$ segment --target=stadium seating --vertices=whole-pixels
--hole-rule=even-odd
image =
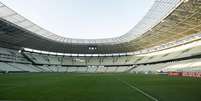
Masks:
[[[200,49],[201,51],[201,46],[195,46],[197,47],[193,47],[177,51],[166,53],[154,55],[139,55],[117,56],[112,56],[114,55],[108,56],[66,56],[46,54],[24,51],[26,52],[20,52],[16,50],[4,48],[0,48],[0,71],[10,72],[15,71],[15,72],[19,71],[38,72],[91,72],[89,73],[98,72],[102,72],[100,73],[109,72],[124,72],[126,71],[131,73],[135,72],[136,73],[142,72],[143,73],[157,73],[163,71],[163,72],[174,71],[201,71],[200,67],[199,65],[195,65],[193,64],[198,64],[201,60],[198,55],[201,55]],[[193,56],[197,56],[199,57],[193,58],[187,58]],[[133,65],[137,65],[134,68]]]
[[[94,66],[90,66],[89,65],[88,70],[87,72],[92,73],[97,71],[98,67]]]
[[[7,63],[11,66],[17,68],[22,71],[36,72],[38,72],[38,71],[30,67],[29,66],[29,65],[20,64],[16,63]]]
[[[27,60],[27,59],[22,56],[22,54],[21,54],[16,50],[14,50],[3,48],[0,47],[0,61],[4,61],[15,62],[28,63],[32,63]]]
[[[58,66],[58,72],[67,72],[67,67]]]
[[[107,71],[105,72],[117,72],[116,69],[117,71],[117,67],[108,67]]]
[[[15,72],[19,71],[23,71],[22,70],[14,67],[6,63],[2,62],[0,62],[0,71],[7,72],[12,72],[16,71]]]
[[[78,67],[68,67],[67,70],[67,72],[77,72]]]

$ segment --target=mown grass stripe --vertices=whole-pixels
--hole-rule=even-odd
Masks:
[[[140,89],[133,85],[132,85],[129,83],[120,79],[116,79],[118,80],[122,83],[135,90],[142,94],[148,98],[154,101],[160,101],[158,99],[154,97]]]

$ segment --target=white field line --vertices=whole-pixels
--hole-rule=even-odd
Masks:
[[[160,101],[158,99],[154,97],[149,94],[138,88],[133,85],[129,84],[129,83],[120,79],[118,79],[119,81],[133,89],[139,92],[150,99],[154,101]]]

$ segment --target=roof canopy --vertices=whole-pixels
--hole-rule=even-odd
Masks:
[[[132,29],[129,32],[122,36],[114,38],[102,39],[91,40],[81,39],[74,39],[62,37],[48,31],[33,23],[27,19],[18,14],[14,11],[1,3],[0,6],[0,46],[5,47],[28,48],[46,51],[65,53],[95,54],[116,53],[131,52],[140,50],[166,43],[197,33],[201,31],[200,24],[201,18],[201,2],[198,0],[156,0],[153,6],[143,19]]]

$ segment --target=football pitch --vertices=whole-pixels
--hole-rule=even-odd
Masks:
[[[67,73],[27,73],[23,74],[0,74],[0,101],[201,101],[201,78],[169,77],[165,75],[147,75],[125,74],[89,74]]]

